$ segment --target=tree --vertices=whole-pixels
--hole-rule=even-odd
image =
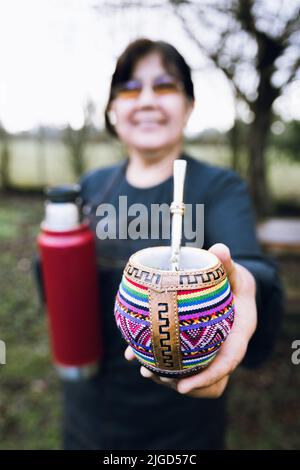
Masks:
[[[253,118],[250,124],[247,139],[249,162],[249,182],[252,195],[258,213],[266,213],[270,208],[270,202],[266,179],[266,162],[265,153],[268,141],[273,114],[273,104],[291,82],[296,79],[300,66],[300,0],[291,0],[287,3],[279,0],[271,2],[264,0],[213,0],[209,1],[169,0],[174,12],[180,19],[186,33],[198,46],[214,65],[221,69],[232,85],[237,99],[246,103]]]
[[[234,124],[230,130],[226,134],[227,140],[231,149],[231,167],[237,172],[244,177],[248,176],[247,175],[247,163],[244,158],[246,153],[245,142],[248,130],[248,125],[241,120],[236,117]]]
[[[38,177],[39,182],[41,186],[43,186],[47,183],[46,164],[46,155],[45,151],[46,139],[46,130],[43,126],[39,126],[38,131],[37,137],[37,141],[39,146],[39,151],[37,167]]]
[[[1,159],[1,166],[0,171],[1,187],[3,191],[5,191],[9,189],[11,185],[10,182],[10,175],[9,171],[10,161],[11,154],[9,146],[9,135],[7,131],[5,129],[0,122],[0,131],[1,153],[0,152]]]
[[[273,104],[291,82],[296,79],[299,72],[300,62],[300,0],[290,0],[286,2],[278,0],[167,0],[158,2],[157,0],[109,0],[100,2],[108,8],[168,8],[179,18],[186,34],[199,48],[210,64],[220,69],[229,80],[237,101],[246,103],[251,121],[248,127],[246,144],[248,148],[248,175],[250,188],[258,213],[266,213],[270,208],[270,201],[266,178],[266,160],[265,156],[273,114]],[[236,146],[238,127],[232,131],[232,142]],[[236,163],[236,148],[234,148],[233,162]]]
[[[90,135],[92,124],[92,120],[94,112],[94,106],[92,102],[88,101],[84,108],[84,121],[82,126],[78,129],[73,129],[70,124],[66,127],[64,134],[64,142],[68,149],[71,160],[71,165],[75,175],[77,179],[81,176],[85,169],[85,154],[86,148]]]

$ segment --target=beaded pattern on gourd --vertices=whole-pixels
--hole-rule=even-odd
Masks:
[[[222,282],[213,287],[190,290],[177,290],[177,300],[182,359],[182,368],[187,369],[200,366],[205,367],[214,358],[223,342],[229,333],[234,319],[234,303],[228,280],[226,277]],[[130,344],[138,358],[149,365],[156,366],[155,358],[152,351],[148,293],[148,288],[133,281],[123,274],[115,302],[115,316],[117,325],[126,341]]]

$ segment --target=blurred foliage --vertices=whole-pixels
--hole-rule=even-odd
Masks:
[[[276,134],[272,133],[270,143],[275,147],[277,151],[283,153],[293,161],[300,161],[300,120],[295,120],[285,123],[281,123],[284,130],[281,134]],[[280,121],[278,123],[280,126]]]

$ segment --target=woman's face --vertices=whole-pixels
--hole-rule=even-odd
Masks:
[[[128,147],[140,151],[154,151],[169,147],[181,142],[184,129],[194,105],[186,96],[178,81],[176,81],[164,67],[158,53],[151,53],[138,61],[133,71],[132,77],[127,84],[128,92],[119,93],[112,103],[111,108],[115,115],[115,127],[119,137]],[[136,92],[136,84],[142,85],[140,93]],[[173,91],[169,83],[175,83],[176,87]],[[135,87],[134,91],[130,94],[130,86]],[[152,84],[158,84],[153,91]]]

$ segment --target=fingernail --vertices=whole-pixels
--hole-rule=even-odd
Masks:
[[[142,376],[146,378],[150,378],[152,376],[152,372],[145,368],[146,367],[141,367],[140,372]]]
[[[171,382],[172,382],[173,379],[166,377],[160,377],[160,379],[161,381],[166,383]]]
[[[128,360],[130,360],[130,352],[126,350],[124,356],[125,354],[125,358]]]
[[[177,387],[177,391],[182,394],[189,392],[190,389],[186,386],[183,384],[179,384]]]

